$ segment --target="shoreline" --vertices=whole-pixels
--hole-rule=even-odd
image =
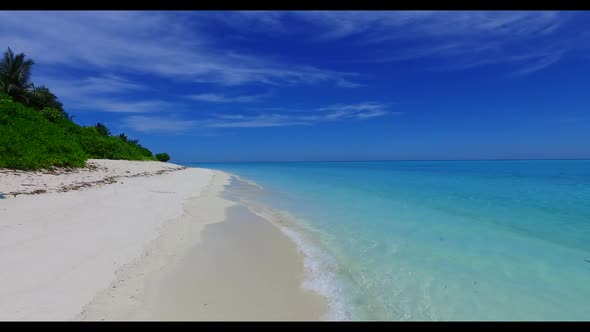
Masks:
[[[134,170],[130,176],[124,162],[118,161],[123,171],[114,183],[105,184],[100,181],[65,192],[56,190],[38,195],[20,195],[0,200],[0,219],[9,221],[0,223],[8,231],[0,235],[4,249],[0,256],[0,264],[16,268],[0,273],[3,281],[0,292],[0,320],[322,320],[327,312],[327,300],[319,294],[302,288],[304,275],[303,256],[294,241],[278,230],[273,223],[244,209],[237,212],[241,204],[221,197],[232,175],[220,171],[167,164],[163,173]],[[176,290],[176,296],[163,296],[186,275],[186,266],[196,278],[183,279],[183,287],[201,295],[189,298],[183,297],[182,288]],[[236,235],[249,233],[245,224],[264,232],[265,237],[255,232],[247,241]],[[274,289],[250,276],[261,272],[275,285]],[[265,243],[277,253],[266,257],[265,250],[252,250],[259,243]],[[210,298],[204,306],[198,308],[199,296]],[[250,265],[240,264],[245,256],[249,258]],[[237,306],[235,299],[248,299]],[[154,162],[138,162],[142,167]],[[231,293],[226,292],[228,285],[234,287]],[[236,260],[235,253],[246,255]],[[224,250],[219,243],[227,243]],[[182,311],[183,315],[169,314]],[[210,269],[197,269],[207,265]],[[280,264],[281,269],[272,268]]]
[[[322,246],[321,242],[317,237],[317,231],[309,228],[288,211],[282,210],[255,200],[249,199],[253,193],[252,191],[264,190],[260,185],[249,179],[245,179],[233,173],[228,173],[236,185],[229,186],[224,192],[224,197],[236,202],[245,207],[253,214],[265,220],[287,237],[289,242],[294,243],[298,252],[303,258],[305,273],[301,287],[306,290],[322,296],[327,304],[328,309],[323,316],[323,320],[332,321],[348,321],[352,319],[352,306],[349,299],[345,294],[337,275],[341,269],[340,265],[332,255]]]

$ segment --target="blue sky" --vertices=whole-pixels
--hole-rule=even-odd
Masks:
[[[26,54],[35,60],[32,81],[49,86],[78,124],[88,125],[103,121],[114,133],[124,132],[155,152],[168,151],[175,162],[234,161],[437,159],[590,158],[590,12],[432,12],[428,11],[316,12],[228,12],[29,12],[20,12],[0,12],[0,44]]]

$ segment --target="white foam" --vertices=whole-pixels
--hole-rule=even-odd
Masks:
[[[271,222],[275,225],[296,244],[298,250],[304,257],[304,266],[306,273],[302,288],[315,292],[323,296],[327,299],[329,307],[329,311],[325,318],[326,320],[335,321],[343,321],[352,319],[352,315],[346,291],[341,283],[337,280],[340,267],[335,258],[326,251],[321,249],[311,238],[311,234],[316,234],[319,232],[286,211],[273,209],[255,202],[249,200],[241,194],[237,199],[253,213]],[[249,185],[254,185],[260,189],[263,188],[251,181],[244,179],[232,174],[236,180]]]
[[[302,285],[303,288],[320,294],[328,299],[329,309],[326,319],[336,321],[351,320],[351,313],[346,304],[344,294],[344,290],[339,285],[336,279],[336,275],[339,268],[338,265],[331,256],[305,240],[303,235],[291,228],[285,227],[280,227],[284,234],[288,236],[297,246],[304,257],[304,264],[306,271],[306,277]]]

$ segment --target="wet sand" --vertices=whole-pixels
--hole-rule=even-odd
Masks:
[[[87,320],[121,320],[224,321],[321,320],[328,311],[327,301],[319,294],[303,289],[301,285],[305,274],[302,255],[298,251],[296,246],[277,226],[249,211],[246,207],[224,197],[224,189],[231,179],[228,174],[215,170],[215,175],[209,186],[197,197],[186,200],[182,216],[165,224],[160,231],[160,236],[149,245],[142,256],[117,271],[117,278],[108,288],[97,294],[76,319]]]
[[[160,291],[160,299],[154,318],[168,320],[317,320],[328,311],[325,300],[318,294],[299,288],[304,279],[303,258],[298,252],[295,245],[275,226],[251,212],[245,207],[236,205],[227,209],[227,220],[221,223],[208,225],[204,230],[202,242],[194,247],[169,276],[164,279]]]

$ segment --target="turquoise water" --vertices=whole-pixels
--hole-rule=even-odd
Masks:
[[[590,262],[590,212],[590,160],[547,160],[543,161],[436,161],[352,162],[250,163],[207,163],[190,165],[223,170],[255,182],[264,189],[252,192],[252,200],[290,213],[302,236],[302,245],[315,248],[308,253],[309,266],[314,272],[308,286],[329,296],[333,308],[332,319],[376,320],[590,320]]]

